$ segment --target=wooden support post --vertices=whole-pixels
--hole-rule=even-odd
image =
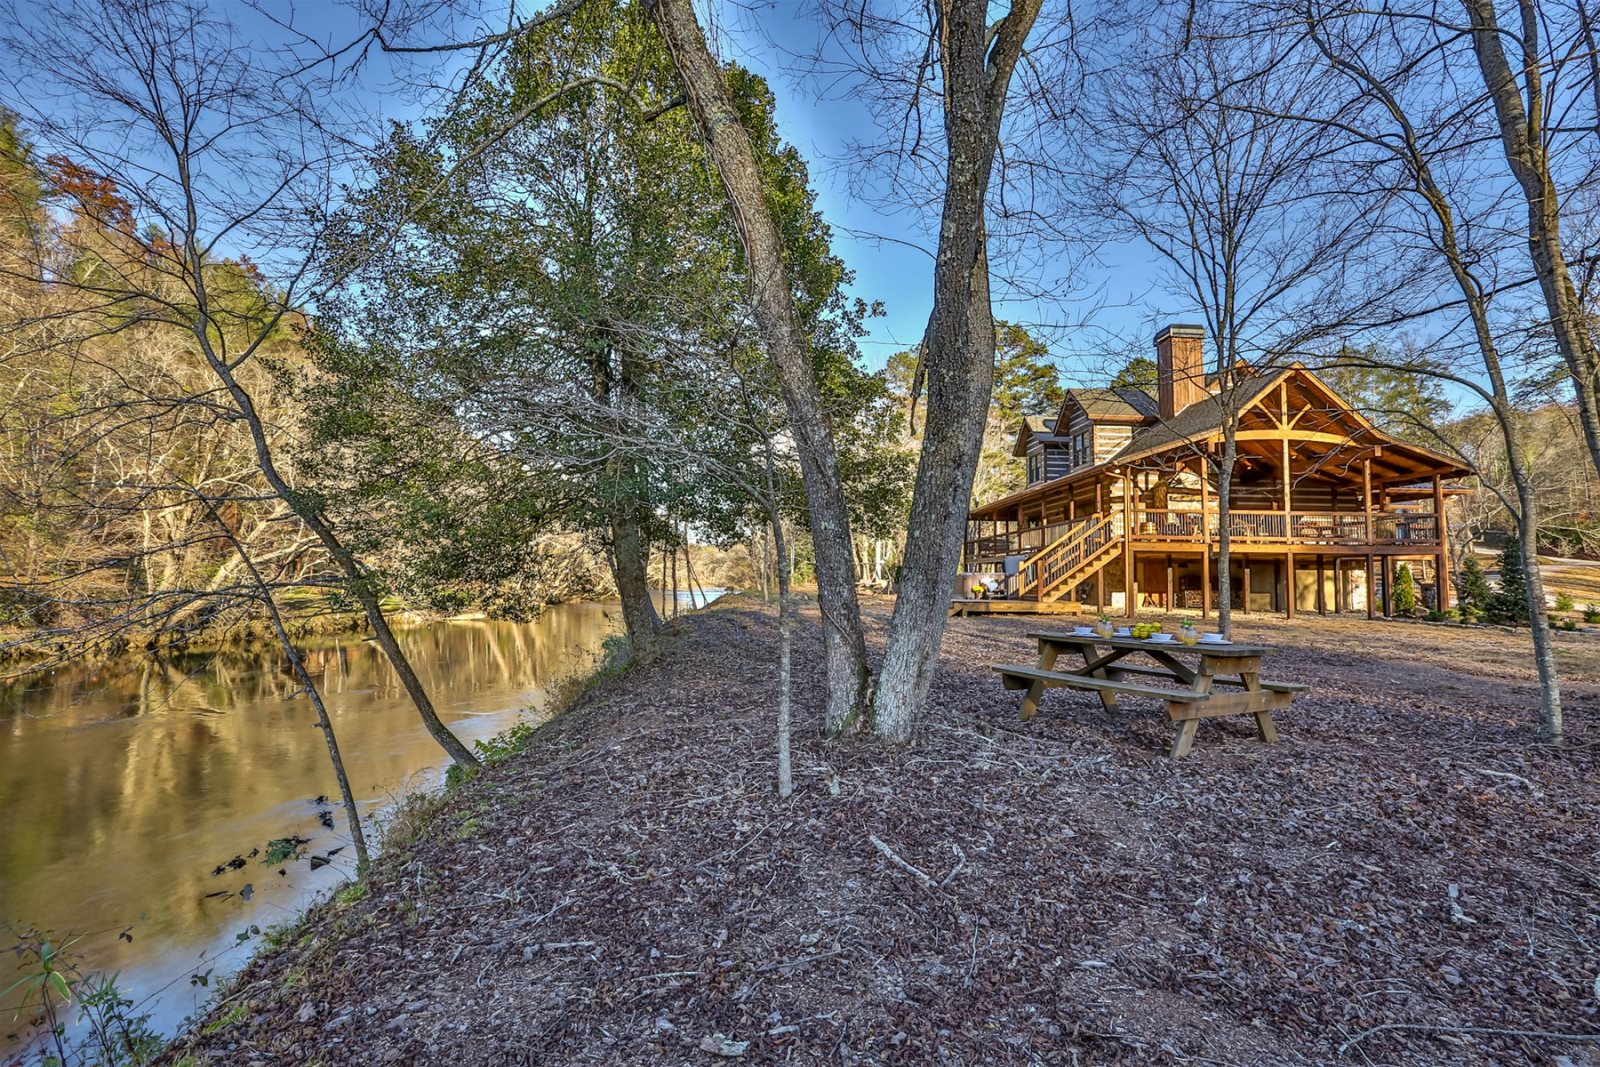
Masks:
[[[1105,567],[1103,566],[1095,571],[1095,584],[1096,606],[1098,613],[1104,614],[1106,609],[1105,594]]]
[[[1316,558],[1317,574],[1316,609],[1319,615],[1327,615],[1325,592],[1326,575],[1325,564],[1325,558],[1322,553],[1318,553]]]
[[[1136,603],[1137,589],[1135,573],[1135,561],[1131,546],[1126,546],[1124,553],[1124,579],[1125,615],[1129,618],[1133,618],[1136,613]]]
[[[1393,556],[1384,555],[1382,559],[1383,585],[1382,592],[1382,612],[1385,617],[1392,617],[1392,592],[1394,568],[1393,567]]]
[[[1198,473],[1200,486],[1201,522],[1201,589],[1202,619],[1208,619],[1210,615],[1210,571],[1211,535],[1208,473],[1207,457],[1203,454],[1198,457]]]
[[[1448,545],[1448,534],[1442,481],[1440,475],[1434,474],[1432,484],[1438,542],[1436,585],[1437,597],[1437,611],[1447,611],[1450,607],[1450,573]]]
[[[1365,585],[1366,589],[1366,607],[1368,620],[1374,619],[1376,614],[1376,580],[1375,557],[1370,554],[1366,557]]]
[[[1287,431],[1281,443],[1283,509],[1285,521],[1284,535],[1292,541],[1295,535],[1292,522],[1291,451]],[[1280,392],[1285,420],[1287,416],[1286,388],[1280,383]]]
[[[1128,511],[1127,520],[1130,530],[1137,530],[1139,519],[1139,513],[1142,502],[1142,494],[1137,484],[1137,480],[1133,469],[1129,468],[1126,473],[1126,494],[1125,498],[1128,502]]]
[[[1242,590],[1240,610],[1248,612],[1252,581],[1250,565],[1248,555],[1240,558],[1242,577]]]
[[[1363,460],[1363,505],[1365,532],[1365,541],[1369,546],[1373,543],[1374,530],[1372,508],[1371,464],[1370,457]],[[1369,565],[1368,582],[1370,587],[1372,583],[1372,573]],[[1369,555],[1369,564],[1372,560]]]
[[[1132,546],[1134,523],[1134,515],[1133,486],[1131,470],[1124,469],[1122,479],[1123,495],[1124,543],[1123,559],[1124,563],[1124,580],[1125,614],[1128,618],[1133,618],[1136,612],[1136,587],[1135,564]]]
[[[1295,616],[1297,593],[1295,578],[1295,562],[1292,550],[1286,550],[1285,557],[1285,595],[1286,616],[1287,620],[1293,620]]]
[[[1175,594],[1175,575],[1172,555],[1168,553],[1166,557],[1166,610],[1170,613],[1176,609]]]

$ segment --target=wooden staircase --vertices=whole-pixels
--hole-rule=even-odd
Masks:
[[[1062,536],[1033,555],[1023,563],[1018,573],[1017,596],[1043,602],[1059,597],[1062,591],[1072,589],[1103,567],[1116,556],[1121,546],[1118,529],[1122,516],[1115,514],[1084,519],[1072,524]]]
[[[996,599],[954,599],[948,612],[953,617],[1012,613],[1045,614],[1079,613],[1082,607],[1077,602],[1065,599],[1063,595],[1094,574],[1117,556],[1122,546],[1120,514],[1087,518],[1073,523],[1057,538],[1030,556],[1015,575],[1007,579],[1007,596]]]

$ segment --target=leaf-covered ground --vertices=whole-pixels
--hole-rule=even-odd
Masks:
[[[1051,690],[1036,721],[1024,724],[987,664],[1032,658],[1031,619],[953,621],[919,739],[904,749],[818,739],[820,649],[814,624],[799,647],[798,793],[784,803],[773,792],[775,619],[758,604],[739,600],[690,618],[656,661],[598,687],[508,766],[454,794],[417,844],[384,859],[364,900],[319,908],[291,944],[252,965],[212,1021],[227,1023],[174,1049],[204,1063],[806,1064],[1596,1064],[1600,989],[1600,638],[1562,636],[1570,746],[1558,751],[1535,744],[1535,696],[1524,637],[1501,631],[1346,621],[1247,622],[1241,634],[1279,645],[1267,673],[1316,686],[1279,717],[1280,744],[1260,744],[1248,720],[1203,725],[1192,757],[1174,764],[1162,755],[1171,732],[1153,706],[1133,702],[1113,717],[1086,695]],[[880,642],[890,604],[868,603],[872,636]],[[891,862],[873,837],[933,885]]]

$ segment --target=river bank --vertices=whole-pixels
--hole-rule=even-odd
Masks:
[[[280,650],[270,645],[59,667],[0,690],[0,799],[6,815],[0,838],[0,946],[7,950],[0,972],[0,1064],[11,1064],[26,1046],[32,1012],[14,1012],[27,989],[12,986],[31,966],[11,956],[12,936],[25,945],[34,929],[69,947],[69,959],[87,973],[118,974],[117,985],[159,1033],[171,1035],[261,943],[260,931],[281,924],[351,876],[352,852],[321,735]],[[399,630],[399,640],[446,722],[468,743],[483,742],[521,722],[536,722],[557,711],[569,678],[590,673],[622,625],[614,603],[553,607],[532,624],[463,618]],[[400,797],[437,793],[446,757],[424,730],[388,661],[374,643],[348,635],[305,641],[300,650],[335,723],[363,817],[383,821]],[[298,860],[268,864],[269,840],[304,840]]]
[[[1024,725],[985,665],[1027,647],[1028,620],[955,621],[917,743],[900,750],[818,738],[821,656],[814,616],[797,647],[796,797],[779,803],[772,786],[775,623],[770,610],[740,598],[688,618],[654,662],[602,682],[495,773],[458,788],[380,862],[361,892],[320,907],[242,974],[224,1002],[168,1054],[171,1063],[779,1063],[1328,1063],[1359,1047],[1378,1062],[1458,1064],[1544,1060],[1570,1048],[1556,1036],[1600,1033],[1595,990],[1600,894],[1585,874],[1600,854],[1600,756],[1595,718],[1600,663],[1569,658],[1572,747],[1560,752],[1533,746],[1532,681],[1515,635],[1475,635],[1473,647],[1446,647],[1416,626],[1243,624],[1249,635],[1279,644],[1274,674],[1317,686],[1280,719],[1281,744],[1261,746],[1240,725],[1207,723],[1191,759],[1173,764],[1160,754],[1165,727],[1147,708],[1109,716],[1088,701],[1053,692],[1038,720]],[[869,631],[880,641],[889,603],[868,601]],[[929,881],[885,858],[874,837]]]

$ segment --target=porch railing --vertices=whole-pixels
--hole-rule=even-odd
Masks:
[[[1366,513],[1343,511],[1295,512],[1230,510],[1228,523],[1232,541],[1245,542],[1344,545],[1438,544],[1438,523],[1435,514],[1403,511],[1373,512],[1371,540],[1368,538]],[[1151,510],[1140,512],[1133,539],[1140,541],[1214,541],[1219,538],[1220,516],[1213,510],[1202,514],[1195,510]]]
[[[1313,545],[1438,545],[1439,537],[1438,518],[1432,513],[1404,511],[1374,511],[1371,516],[1371,535],[1368,539],[1366,514],[1359,511],[1293,511],[1232,510],[1229,516],[1231,539],[1239,543],[1287,543]],[[971,522],[965,544],[967,561],[997,561],[1006,556],[1031,556],[1059,540],[1074,524],[1058,523],[1018,530],[1015,523]],[[1204,543],[1218,540],[1220,520],[1216,510],[1140,509],[1133,535],[1135,541]],[[1120,519],[1120,509],[1111,512]]]

